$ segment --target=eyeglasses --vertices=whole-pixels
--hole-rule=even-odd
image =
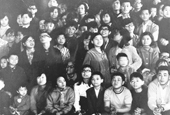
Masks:
[[[74,65],[70,65],[68,66],[66,67],[68,68],[74,68]]]
[[[83,72],[91,72],[91,70],[83,70]]]

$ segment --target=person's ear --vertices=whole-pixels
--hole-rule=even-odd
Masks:
[[[101,79],[101,83],[103,83],[103,81],[105,80]]]
[[[95,44],[93,43],[95,42],[91,41],[92,44]]]
[[[109,36],[111,33],[111,31],[109,31]]]
[[[144,85],[144,81],[142,79],[141,84]]]
[[[122,85],[124,85],[125,81],[122,81]]]

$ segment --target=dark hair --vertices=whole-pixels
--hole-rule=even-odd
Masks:
[[[162,10],[166,9],[164,8],[168,6],[170,7],[170,5],[169,1],[165,1],[167,2],[164,1],[164,6],[163,5]]]
[[[17,57],[19,58],[18,54],[14,53],[10,53],[8,56],[9,59],[12,55],[18,56]]]
[[[118,60],[122,57],[124,57],[128,58],[128,56],[124,53],[118,53],[116,57],[117,61]]]
[[[32,37],[34,39],[32,36],[28,35],[26,36],[22,39],[22,43],[25,43],[29,37]]]
[[[129,24],[132,23],[134,23],[132,18],[125,18],[127,19],[123,19],[122,24],[123,28],[124,27]]]
[[[78,26],[77,22],[76,22],[72,20],[71,20],[67,22],[66,28],[71,27],[75,27],[77,30]]]
[[[150,46],[155,46],[156,44],[154,41],[153,35],[149,32],[145,32],[141,34],[139,44],[138,42],[138,46],[143,46],[142,41],[143,37],[147,35],[151,38],[152,42],[151,42]]]
[[[10,34],[13,33],[14,33],[14,37],[16,34],[16,32],[11,28],[10,28],[6,31],[6,35],[10,33]]]
[[[123,73],[119,72],[116,72],[112,74],[111,79],[114,80],[112,79],[116,76],[120,76],[122,79],[122,81],[125,81],[125,77]]]
[[[8,57],[6,56],[4,56],[0,58],[0,60],[4,59],[8,59]]]
[[[101,79],[104,79],[103,74],[102,76],[101,72],[95,71],[97,72],[93,72],[92,75],[91,80],[94,75],[99,75]]]
[[[93,28],[98,28],[98,25],[96,21],[91,21],[93,22],[87,23],[87,25],[88,29]]]
[[[143,80],[143,75],[141,73],[137,72],[133,72],[130,76],[130,81],[134,78],[141,78],[139,79]]]
[[[101,31],[103,27],[107,27],[109,31],[111,31],[111,27],[110,26],[106,24],[102,24],[99,28],[99,33]]]
[[[58,11],[58,15],[60,15],[60,9],[57,7],[51,7],[49,10],[50,13],[54,11],[56,8]]]
[[[151,13],[150,8],[148,5],[146,5],[142,7],[140,11],[140,13],[141,15],[144,10],[148,10],[149,14]]]
[[[168,71],[169,74],[169,70],[168,66],[160,66],[159,68],[158,66],[157,73],[159,73],[159,71],[164,71],[162,70]]]
[[[131,39],[129,31],[126,29],[122,29],[119,31],[120,35],[122,35],[123,38],[122,39],[120,43],[119,42],[119,47],[122,48],[126,45],[126,46],[129,45],[128,43]]]
[[[121,5],[126,2],[129,2],[131,5],[131,0],[120,0]]]
[[[85,13],[88,13],[89,7],[88,3],[84,2],[82,2],[78,4],[77,9],[80,5],[84,5],[85,9]]]
[[[11,14],[7,12],[5,12],[0,15],[0,20],[4,18],[6,16],[7,16],[10,22],[11,17]]]
[[[110,21],[111,24],[113,22],[113,18],[112,13],[108,10],[103,10],[100,15],[101,23],[101,24],[105,24],[103,21],[103,15],[104,17],[107,13],[109,15],[111,20]]]
[[[159,59],[156,63],[156,67],[155,65],[156,69],[160,66],[160,63],[167,63],[167,65],[169,65],[168,61],[164,59]]]
[[[32,17],[32,13],[27,11],[23,11],[25,12],[22,12],[21,16],[23,17],[23,15],[27,14],[31,19]]]
[[[93,41],[95,37],[99,35],[103,38],[101,34],[97,33],[93,33],[91,37],[90,43],[91,42]],[[102,46],[101,45],[101,50],[104,50],[104,42]],[[94,43],[93,46],[94,48]]]

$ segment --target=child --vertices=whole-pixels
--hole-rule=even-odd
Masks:
[[[142,7],[140,14],[140,16],[143,22],[142,23],[137,29],[138,30],[136,30],[139,36],[141,36],[141,34],[145,32],[149,32],[153,35],[154,39],[152,40],[157,41],[158,40],[159,28],[159,26],[152,22],[150,18],[151,16],[151,15],[150,11],[148,7]]]
[[[120,0],[113,0],[111,7],[112,5],[112,11],[114,16],[117,17],[120,13],[121,5],[120,4]]]
[[[170,87],[169,83],[170,81],[169,68],[166,66],[160,66],[157,71],[157,78],[149,84],[148,89],[148,105],[149,107],[152,111],[154,115],[169,115],[170,113],[170,95],[169,97],[170,93]]]
[[[1,69],[2,69],[6,68],[8,64],[7,57],[5,56],[0,59],[0,63]]]
[[[123,85],[125,81],[125,77],[122,73],[118,72],[117,72],[112,75],[112,86],[107,89],[106,90],[104,94],[104,108],[107,114],[108,113],[110,115],[110,114],[114,114],[117,113],[117,115],[130,115],[128,114],[131,108],[132,100],[132,96],[130,90],[123,86]]]
[[[124,74],[125,78],[125,86],[127,86],[127,88],[131,89],[130,82],[130,76],[135,70],[129,66],[129,61],[127,55],[124,53],[120,53],[116,56],[118,63],[119,66],[118,71]]]
[[[1,96],[0,100],[1,104],[0,105],[0,114],[3,115],[10,115],[10,111],[8,110],[9,108],[10,100],[9,102],[10,98],[10,94],[9,96],[8,93],[6,91],[5,92],[3,88],[5,87],[5,84],[3,80],[1,78],[0,81],[0,98]]]
[[[155,71],[155,65],[157,61],[159,58],[159,54],[157,50],[153,48],[152,48],[154,44],[153,38],[152,34],[148,32],[144,32],[141,36],[141,38],[139,44],[139,48],[137,50],[139,54],[142,59],[142,63],[143,61],[141,68],[140,67],[142,74],[143,74],[145,83],[148,85],[152,79],[153,75],[154,77]]]
[[[21,85],[18,90],[17,93],[18,91],[18,95],[14,97],[14,100],[13,107],[9,107],[12,109],[12,114],[16,114],[18,111],[19,115],[29,115],[30,103],[30,96],[27,95],[27,89],[25,85]]]
[[[147,91],[148,91],[146,86],[144,86],[144,82],[143,77],[140,73],[136,72],[135,72],[131,74],[130,77],[130,83],[133,88],[131,91],[133,100],[132,102],[131,113],[133,115],[139,115],[137,114],[144,115],[150,115],[149,112],[150,112],[149,108],[147,104],[148,99],[147,95]]]
[[[104,81],[102,74],[99,72],[94,72],[92,75],[91,80],[93,87],[88,89],[87,92],[86,90],[87,95],[88,109],[89,115],[98,115],[104,112],[104,88],[102,87],[103,79]]]

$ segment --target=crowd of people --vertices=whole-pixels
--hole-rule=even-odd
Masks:
[[[72,0],[48,0],[41,5],[41,1],[35,0],[16,0],[14,4],[7,4],[12,8],[1,8],[0,17],[0,115],[170,115],[170,37],[170,0]],[[8,10],[13,8],[13,11]]]

